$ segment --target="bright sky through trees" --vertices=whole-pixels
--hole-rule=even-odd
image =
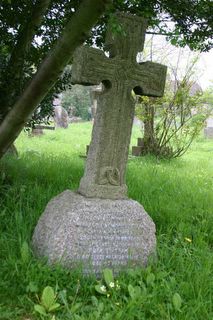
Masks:
[[[213,48],[208,52],[199,53],[198,51],[191,51],[187,46],[184,48],[179,48],[172,45],[166,41],[165,36],[153,36],[152,53],[152,58],[153,62],[157,62],[166,64],[170,67],[172,66],[174,67],[177,62],[179,53],[180,54],[179,73],[180,75],[182,70],[183,74],[187,64],[187,60],[191,59],[197,55],[199,55],[199,59],[196,65],[197,73],[196,71],[195,79],[199,84],[202,88],[204,90],[212,84],[213,78]],[[145,49],[146,53],[145,60],[150,60],[150,50],[151,44],[150,44],[152,36],[148,34],[146,37],[146,41],[145,46],[148,49]],[[162,58],[165,57],[165,60]]]

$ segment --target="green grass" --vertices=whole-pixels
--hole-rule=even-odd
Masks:
[[[45,286],[52,286],[57,294],[56,300],[61,304],[59,310],[53,313],[57,319],[78,319],[125,320],[144,319],[165,320],[169,319],[194,320],[213,319],[213,230],[213,142],[200,138],[193,144],[188,153],[181,158],[170,161],[158,160],[152,157],[130,158],[128,163],[127,182],[130,197],[140,202],[156,223],[158,244],[158,261],[146,269],[128,270],[115,279],[119,280],[120,289],[109,289],[109,296],[102,295],[95,291],[96,277],[84,278],[79,271],[65,270],[59,266],[49,267],[42,261],[38,261],[28,249],[36,222],[50,199],[66,189],[76,189],[83,173],[84,159],[78,156],[85,153],[85,145],[89,143],[91,130],[91,123],[71,124],[68,130],[46,131],[44,136],[29,138],[26,134],[22,134],[16,144],[20,155],[18,159],[6,158],[0,163],[0,284],[0,319],[22,320],[33,319],[55,319],[49,315],[43,318],[34,312],[34,305],[38,303]],[[140,132],[138,128],[134,128],[131,144],[135,144]],[[180,307],[179,295],[182,302]]]

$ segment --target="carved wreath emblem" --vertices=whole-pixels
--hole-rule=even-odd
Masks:
[[[116,186],[119,186],[120,184],[120,173],[118,169],[113,167],[105,167],[101,169],[99,183],[100,185],[104,185],[108,184]]]

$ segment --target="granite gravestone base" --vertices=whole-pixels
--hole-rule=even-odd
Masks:
[[[60,263],[65,267],[72,268],[76,267],[80,264],[85,274],[92,273],[99,275],[104,267],[108,267],[112,269],[116,272],[127,266],[145,266],[150,258],[155,255],[156,240],[155,235],[155,225],[144,209],[138,202],[129,199],[125,200],[118,200],[91,198],[87,198],[77,193],[67,190],[51,200],[47,206],[36,227],[33,237],[33,248],[37,256],[43,257],[47,257],[49,264]]]

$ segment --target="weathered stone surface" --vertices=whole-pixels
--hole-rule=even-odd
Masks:
[[[144,139],[142,138],[138,138],[137,141],[137,146],[145,147],[144,146]]]
[[[33,246],[35,253],[39,256],[47,256],[49,263],[59,262],[68,267],[73,267],[79,263],[83,264],[83,269],[85,273],[93,271],[98,275],[102,268],[106,266],[118,271],[123,267],[129,264],[143,266],[147,264],[148,260],[155,252],[155,225],[151,219],[140,204],[132,200],[115,200],[88,198],[70,191],[65,191],[50,201],[39,221],[33,236]]]
[[[107,33],[106,44],[106,48],[109,52],[109,59],[102,50],[87,47],[85,46],[78,49],[74,55],[72,70],[72,83],[84,84],[89,85],[103,83],[105,90],[97,96],[98,105],[92,133],[92,140],[90,146],[84,175],[80,183],[79,192],[88,197],[119,199],[127,198],[127,189],[125,181],[125,173],[132,127],[134,116],[134,110],[135,102],[131,93],[133,89],[143,95],[156,96],[162,96],[164,91],[166,72],[166,67],[156,63],[146,62],[139,64],[135,61],[138,52],[143,50],[146,26],[146,21],[142,18],[132,15],[118,14],[117,18],[123,29],[122,32],[113,34],[109,28]]]
[[[40,125],[35,125],[35,129],[50,130],[55,130],[55,127],[50,125],[47,125],[43,124],[45,125],[40,124],[42,125],[38,124]]]
[[[211,117],[207,119],[206,124],[206,128],[204,130],[204,134],[206,138],[208,138],[213,139],[213,118]]]
[[[132,155],[135,156],[141,156],[142,154],[142,147],[140,146],[132,146]]]
[[[30,136],[40,136],[44,134],[43,129],[37,128],[33,128],[30,134]]]
[[[213,118],[211,117],[209,117],[206,122],[206,127],[213,128]]]
[[[69,123],[69,119],[67,111],[62,107],[60,106],[55,106],[54,109],[54,118],[55,126],[58,128],[68,128]]]
[[[138,157],[142,155],[144,147],[144,139],[142,138],[138,138],[137,141],[137,146],[132,146],[132,154],[133,156],[137,156]]]
[[[213,139],[213,127],[209,127],[204,129],[204,134],[206,138]]]
[[[58,261],[69,267],[75,266],[78,262],[83,263],[85,273],[90,271],[90,265],[97,274],[106,266],[118,270],[130,263],[140,265],[145,265],[150,257],[155,251],[156,240],[154,224],[141,205],[135,201],[126,199],[127,189],[125,181],[125,173],[134,113],[135,102],[132,96],[132,88],[137,93],[153,96],[162,96],[165,83],[166,67],[159,64],[148,62],[140,64],[136,63],[136,54],[143,49],[146,24],[145,20],[136,16],[119,14],[118,19],[123,28],[121,33],[112,34],[109,29],[106,41],[109,58],[101,51],[97,49],[84,47],[78,49],[75,54],[72,70],[72,82],[82,84],[99,84],[101,81],[105,88],[103,92],[98,96],[98,105],[93,128],[92,139],[89,149],[85,173],[81,181],[78,193],[67,191],[50,201],[35,230],[33,238],[33,249],[40,256],[46,256],[51,264]]]

